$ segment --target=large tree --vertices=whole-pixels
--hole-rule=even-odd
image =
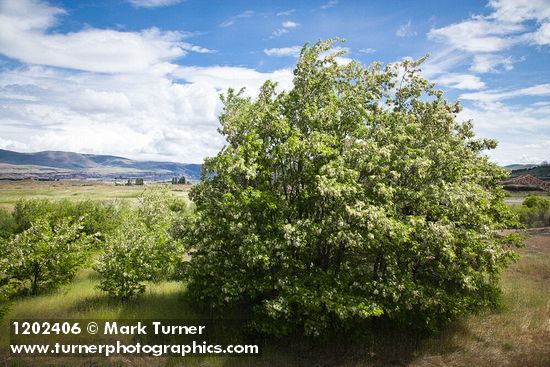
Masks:
[[[202,181],[191,190],[191,197],[196,205],[196,223],[190,240],[189,289],[199,299],[215,308],[247,304],[253,311],[255,326],[263,332],[281,334],[298,331],[315,336],[335,326],[348,326],[362,319],[384,316],[423,327],[435,327],[457,315],[495,302],[498,297],[498,274],[514,255],[497,232],[511,221],[499,183],[505,176],[505,171],[489,161],[483,152],[496,146],[494,140],[475,140],[471,122],[457,122],[458,103],[447,101],[441,92],[419,75],[421,61],[406,61],[384,67],[378,62],[367,67],[355,62],[342,64],[339,52],[334,52],[331,40],[304,47],[294,72],[293,89],[278,93],[276,84],[267,80],[254,100],[230,89],[222,99],[225,107],[220,117],[221,131],[228,144],[215,156],[204,161]]]

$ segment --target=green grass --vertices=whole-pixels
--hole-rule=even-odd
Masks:
[[[124,303],[111,299],[96,288],[98,281],[96,272],[88,269],[80,271],[72,282],[55,291],[32,297],[23,297],[15,300],[9,312],[0,323],[0,366],[74,366],[78,365],[95,366],[335,366],[349,367],[370,366],[509,366],[542,367],[550,366],[550,229],[533,230],[525,248],[520,250],[521,260],[505,271],[502,281],[504,308],[498,311],[486,310],[476,315],[465,317],[450,325],[437,335],[423,338],[402,330],[367,330],[366,337],[351,339],[339,335],[324,343],[318,344],[307,342],[300,338],[262,341],[262,356],[253,358],[217,357],[156,358],[146,357],[131,358],[119,357],[93,359],[79,358],[51,358],[12,357],[7,354],[9,339],[9,320],[41,318],[86,320],[115,319],[194,319],[202,316],[188,301],[183,283],[169,282],[149,285],[146,292],[135,300]],[[9,208],[21,197],[34,197],[107,200],[118,199],[133,201],[142,191],[143,187],[129,187],[100,183],[66,181],[56,182],[0,183],[0,205]],[[186,196],[188,187],[170,187],[177,195]],[[514,192],[510,198],[524,198],[525,194]]]
[[[148,186],[162,185],[158,183],[148,184],[145,186],[115,186],[114,183],[108,183],[88,181],[21,181],[0,181],[0,208],[11,209],[20,198],[34,198],[57,199],[82,200],[88,199],[101,201],[124,200],[134,201],[143,191]],[[187,198],[187,193],[190,187],[189,185],[168,185],[172,191],[178,196]]]
[[[522,258],[506,271],[502,280],[504,308],[497,311],[485,310],[479,314],[466,317],[450,325],[439,334],[428,338],[420,338],[406,332],[392,330],[381,333],[371,331],[371,335],[355,340],[339,336],[323,344],[308,343],[298,339],[272,340],[263,344],[261,357],[248,358],[220,357],[153,358],[141,357],[130,359],[117,357],[95,360],[93,365],[140,366],[347,366],[510,366],[545,367],[550,365],[550,231],[545,230],[534,233],[527,241],[527,247],[521,250]],[[192,319],[201,317],[186,298],[184,285],[172,281],[149,285],[145,294],[133,301],[123,303],[110,299],[94,287],[98,282],[96,273],[90,270],[82,270],[73,282],[52,293],[18,299],[0,325],[0,350],[5,357],[9,338],[8,320],[29,318],[78,319]],[[90,365],[90,359],[62,358],[39,359],[23,358],[9,359],[7,365],[30,366],[39,362],[65,366]]]

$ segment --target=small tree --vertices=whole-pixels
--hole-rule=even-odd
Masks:
[[[179,184],[186,184],[186,180],[185,176],[183,176],[179,178],[178,183]]]
[[[228,144],[215,156],[204,161],[201,183],[193,187],[190,195],[196,206],[196,226],[189,240],[191,259],[188,266],[189,290],[199,300],[216,309],[238,305],[250,307],[255,315],[253,323],[258,330],[279,335],[299,330],[310,335],[318,335],[333,327],[352,327],[358,321],[383,316],[419,327],[436,327],[460,314],[497,302],[499,273],[514,256],[497,231],[512,222],[499,182],[506,176],[505,171],[489,161],[482,151],[496,147],[493,140],[475,140],[471,122],[457,123],[458,103],[451,103],[418,73],[421,62],[407,61],[383,68],[379,62],[367,67],[354,62],[342,65],[337,61],[341,53],[331,51],[331,42],[322,42],[303,49],[294,73],[294,86],[290,91],[278,93],[274,83],[266,81],[255,101],[230,89],[222,100],[225,106],[220,118],[221,130]]]
[[[145,291],[145,286],[144,282],[158,280],[163,274],[166,263],[155,260],[160,259],[158,249],[157,236],[153,233],[141,222],[134,215],[124,220],[123,224],[111,235],[107,239],[104,253],[100,257],[95,269],[100,274],[101,278],[98,288],[119,299],[126,300]]]
[[[111,235],[107,237],[105,251],[100,257],[95,267],[101,277],[98,288],[121,300],[126,300],[145,291],[146,287],[145,282],[151,281],[155,282],[172,277],[176,263],[180,262],[179,258],[183,256],[179,243],[171,235],[174,214],[171,209],[174,199],[166,189],[152,189],[146,191],[139,199],[139,207],[133,212],[128,213],[122,225]]]
[[[144,179],[142,178],[136,178],[135,181],[135,185],[139,185],[140,186],[144,185]]]
[[[64,219],[58,223],[52,223],[46,218],[39,218],[32,222],[30,228],[15,236],[8,242],[5,249],[4,278],[15,284],[18,289],[28,289],[31,294],[37,294],[40,289],[54,288],[71,280],[77,271],[85,262],[88,257],[88,249],[92,238],[82,232],[82,226],[81,219],[72,223],[69,219]]]

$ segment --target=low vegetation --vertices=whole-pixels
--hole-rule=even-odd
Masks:
[[[544,227],[550,226],[550,199],[545,197],[535,195],[531,195],[524,199],[522,205],[516,208],[519,219],[522,224],[529,228]]]
[[[141,198],[139,206],[133,211],[128,212],[117,230],[107,237],[105,246],[94,269],[99,273],[101,280],[98,288],[121,300],[126,300],[145,291],[145,282],[156,282],[173,278],[176,265],[181,263],[184,256],[184,252],[181,242],[170,234],[178,232],[170,229],[177,223],[174,219],[175,213],[183,217],[188,216],[185,203],[177,203],[175,197],[169,196],[167,190],[155,190],[146,192]]]

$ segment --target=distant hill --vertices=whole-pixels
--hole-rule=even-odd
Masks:
[[[527,174],[542,180],[546,181],[550,181],[550,165],[537,165],[526,168],[516,169],[512,170],[510,178],[516,177]]]
[[[535,164],[511,164],[503,167],[505,168],[512,171],[516,170],[527,169],[538,166]]]
[[[502,185],[507,189],[511,191],[519,190],[523,189],[523,190],[527,189],[531,190],[535,189],[550,192],[550,182],[542,180],[533,176],[529,174],[522,174],[522,175],[511,178],[502,182]]]
[[[25,178],[48,179],[64,179],[69,178],[92,179],[109,179],[142,177],[148,180],[166,180],[176,176],[184,176],[192,181],[200,179],[201,165],[171,162],[139,161],[117,156],[105,155],[83,154],[71,152],[55,151],[47,151],[32,153],[22,153],[0,149],[0,179],[20,179]]]

